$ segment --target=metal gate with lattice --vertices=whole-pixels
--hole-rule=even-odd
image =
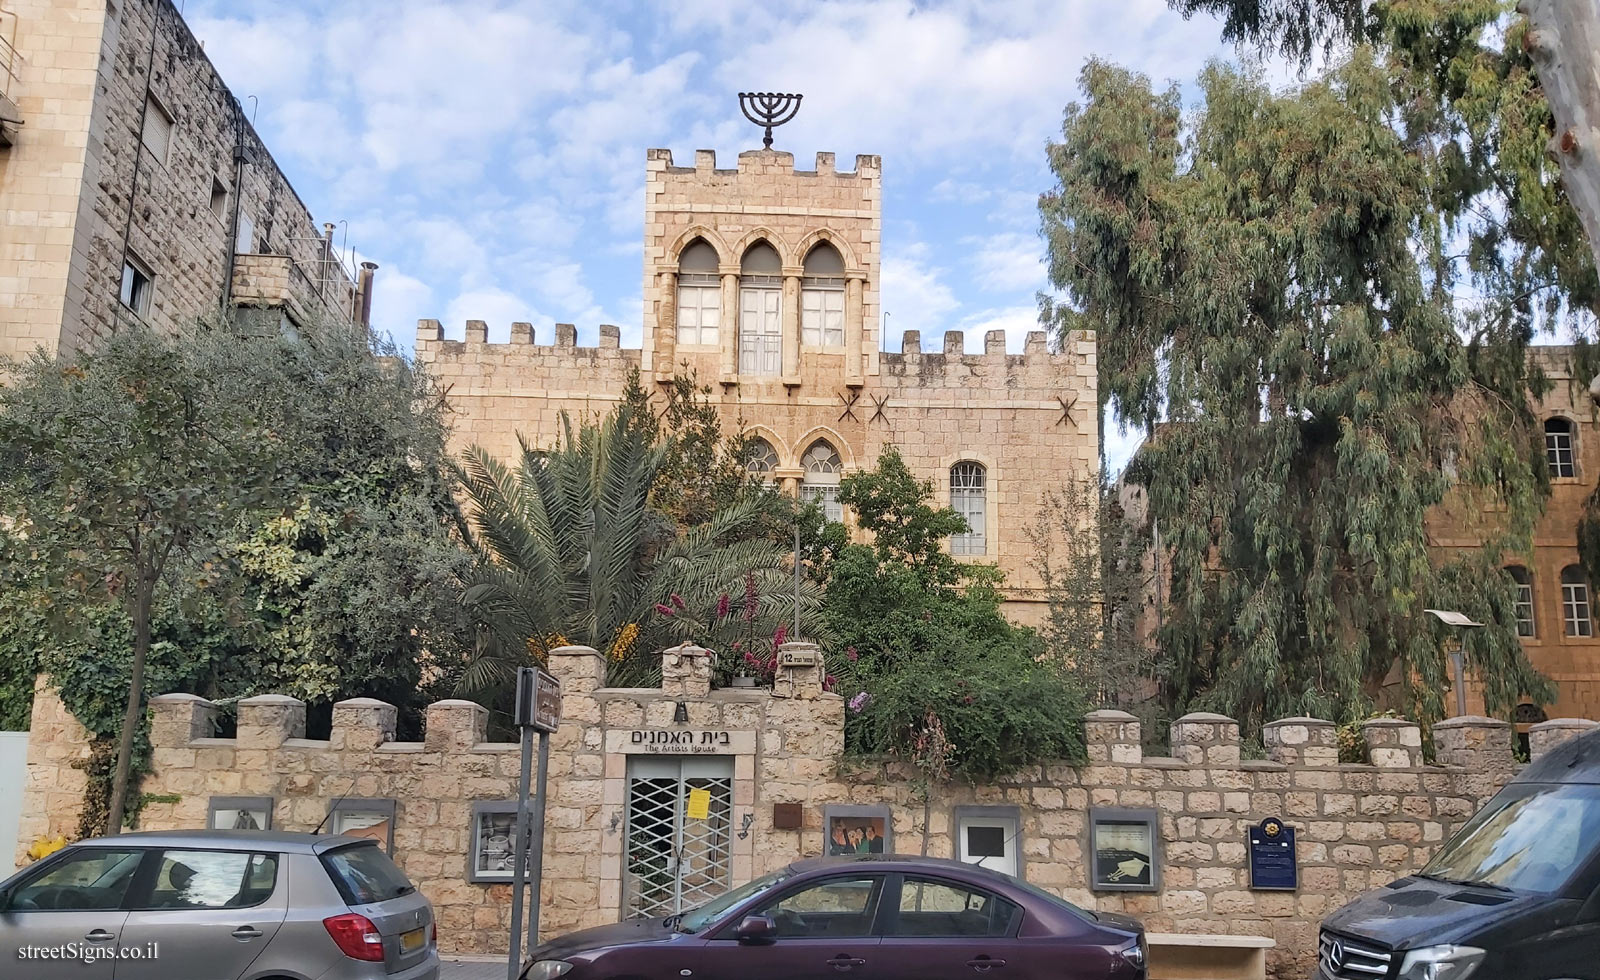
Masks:
[[[730,871],[732,759],[727,757],[677,758],[632,757],[629,764],[627,806],[627,847],[623,902],[623,917],[646,917],[668,915],[693,908],[725,892],[731,885]],[[691,796],[695,790],[709,794],[704,818],[691,814]]]

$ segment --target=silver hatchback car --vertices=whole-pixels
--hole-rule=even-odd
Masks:
[[[182,831],[129,834],[80,842],[37,862],[0,884],[0,977],[56,980],[438,980],[439,966],[432,906],[372,840],[293,833],[244,831]]]

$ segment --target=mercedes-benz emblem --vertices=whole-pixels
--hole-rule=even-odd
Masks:
[[[1335,975],[1342,971],[1344,965],[1345,949],[1340,941],[1335,940],[1331,945],[1328,953],[1329,963]]]

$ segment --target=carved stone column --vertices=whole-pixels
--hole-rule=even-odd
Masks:
[[[864,280],[858,276],[847,279],[844,306],[845,338],[845,383],[850,386],[864,385],[863,356],[863,294]]]
[[[799,357],[800,353],[800,277],[798,273],[786,269],[783,279],[781,320],[782,340],[782,379],[784,384],[797,385],[800,379]]]
[[[721,352],[721,373],[724,384],[736,381],[739,371],[739,277],[736,271],[722,270],[721,276],[720,328],[719,333]]]
[[[673,271],[664,271],[658,274],[658,299],[654,345],[655,355],[653,362],[654,373],[657,380],[670,380],[675,369],[675,357],[677,322],[677,273]]]

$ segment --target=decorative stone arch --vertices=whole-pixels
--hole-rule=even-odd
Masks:
[[[829,229],[819,228],[806,235],[797,245],[793,259],[794,265],[801,266],[814,246],[821,242],[826,242],[834,247],[839,253],[843,261],[845,278],[865,278],[865,270],[860,264],[851,246],[838,235]]]
[[[935,482],[935,502],[941,506],[951,506],[950,483],[951,470],[960,463],[974,463],[982,467],[984,472],[985,550],[983,554],[957,556],[958,560],[981,562],[992,562],[998,559],[1000,534],[1002,522],[997,486],[1003,475],[1003,469],[998,459],[983,451],[965,449],[942,456]]]
[[[741,435],[759,437],[771,445],[778,455],[780,467],[787,468],[798,466],[798,455],[791,452],[787,442],[780,437],[774,429],[762,424],[749,424],[744,429]]]
[[[824,425],[819,425],[807,431],[792,444],[789,457],[797,467],[804,454],[819,439],[827,440],[839,454],[843,468],[846,473],[855,472],[860,466],[848,441],[834,428]]]
[[[798,263],[787,241],[775,231],[766,227],[756,227],[741,238],[728,255],[724,268],[736,273],[740,271],[740,265],[746,252],[757,242],[763,240],[777,252],[781,263],[785,268]]]
[[[678,236],[667,250],[664,260],[665,266],[673,270],[677,269],[683,252],[697,239],[702,239],[717,253],[719,264],[725,267],[730,261],[737,262],[737,257],[731,258],[726,241],[714,230],[704,225],[696,224],[687,229]]]

